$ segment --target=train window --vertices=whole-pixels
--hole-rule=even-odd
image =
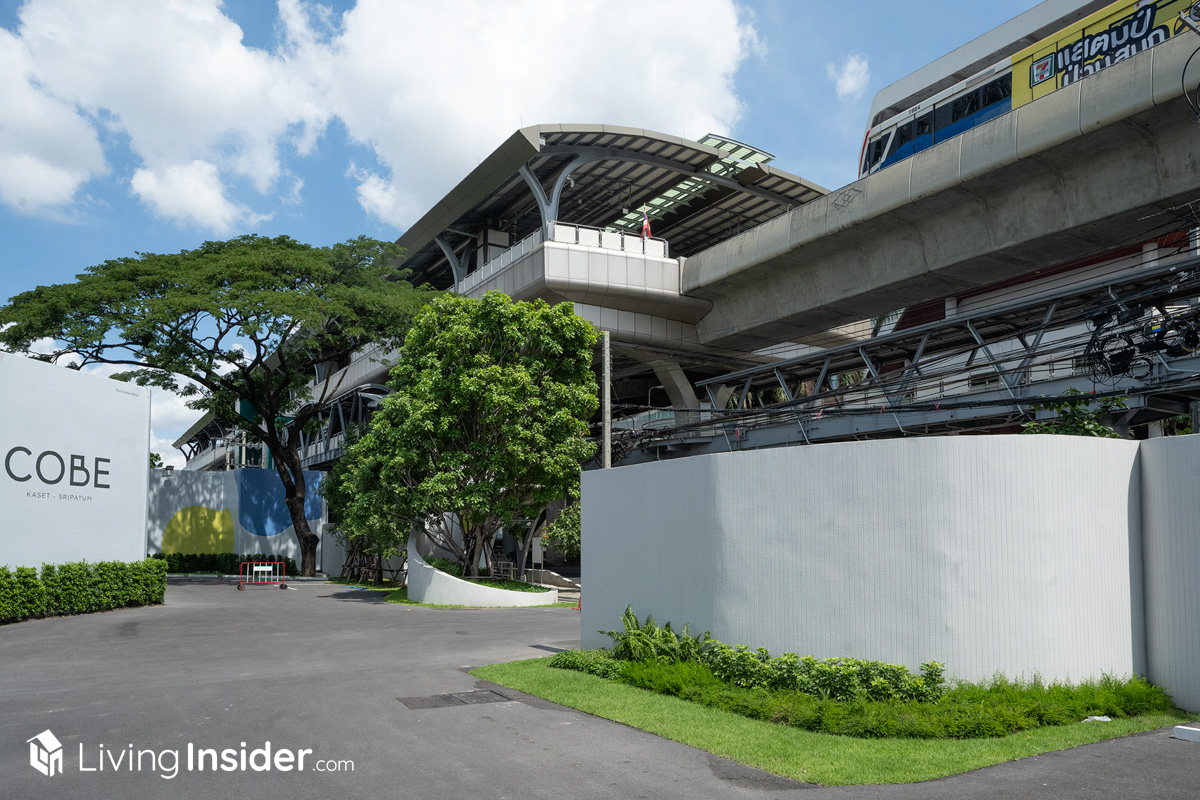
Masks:
[[[903,125],[898,128],[893,136],[891,144],[888,150],[889,156],[896,153],[898,149],[907,143],[912,140],[913,123],[910,122]]]
[[[922,136],[932,133],[933,121],[933,113],[930,112],[917,119],[914,124],[915,125],[914,138],[918,138]]]
[[[951,105],[951,122],[956,122],[963,119],[980,110],[980,92],[977,90],[969,93],[954,100]]]
[[[868,172],[878,164],[883,159],[885,145],[888,138],[886,134],[868,144],[862,171],[864,174]]]
[[[1011,97],[1012,89],[1011,73],[990,83],[983,87],[983,98],[982,107],[987,107],[1000,102]]]
[[[934,129],[935,133],[942,130],[951,124],[952,120],[952,105],[949,103],[936,107],[934,114]]]

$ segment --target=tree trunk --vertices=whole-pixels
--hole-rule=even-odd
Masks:
[[[496,531],[494,528],[490,533],[479,535],[480,545],[489,574],[489,578],[496,579],[494,564],[494,550]]]
[[[479,553],[478,548],[479,538],[474,535],[469,535],[464,528],[463,536],[465,556],[464,565],[464,576],[471,578],[478,578],[478,569]]]
[[[546,520],[547,516],[548,507],[542,510],[521,541],[518,551],[518,563],[516,571],[516,580],[521,581],[525,581],[525,574],[526,564],[531,548],[532,541],[540,530]]]
[[[316,574],[316,554],[319,537],[312,532],[305,515],[306,486],[303,474],[303,470],[297,450],[291,445],[284,445],[277,439],[267,440],[268,447],[276,463],[276,469],[283,483],[285,491],[285,504],[288,509],[301,553],[300,576],[313,578]]]
[[[319,537],[312,532],[304,513],[304,498],[302,490],[300,497],[285,497],[285,503],[290,513],[296,537],[300,546],[301,556],[300,575],[304,577],[314,577],[316,573],[316,554]]]

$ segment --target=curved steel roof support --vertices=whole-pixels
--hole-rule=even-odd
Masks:
[[[526,163],[517,170],[531,190],[537,203],[542,220],[543,235],[549,236],[549,227],[550,223],[557,220],[562,192],[572,173],[582,165],[600,159],[594,156],[590,157],[580,154],[570,161],[558,176],[551,191],[548,195],[538,179]]]
[[[453,273],[455,288],[466,275],[466,265],[460,262],[457,255],[449,244],[442,235],[438,235],[434,240],[438,245],[447,259]]]
[[[743,184],[734,179],[706,171],[707,166],[717,159],[710,160],[698,168],[668,158],[620,150],[615,148],[558,146],[543,147],[539,155],[576,153],[578,158],[582,158],[588,161],[609,160],[629,162],[665,169],[690,178],[704,181],[736,191],[753,195],[771,201],[789,209],[801,203],[801,201],[751,184]],[[812,193],[819,196],[819,192]]]

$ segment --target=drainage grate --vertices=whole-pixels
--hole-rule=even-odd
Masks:
[[[564,652],[565,648],[554,647],[546,645],[536,644],[528,646],[532,649],[537,649],[545,651],[552,653],[557,653]]]
[[[410,697],[396,698],[409,709],[430,709],[464,705],[481,704],[507,701],[511,699],[491,691],[473,691],[420,697]]]

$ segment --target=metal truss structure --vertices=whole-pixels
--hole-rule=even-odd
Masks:
[[[631,460],[842,440],[967,432],[1019,431],[1021,422],[1049,414],[1040,407],[1075,392],[1125,398],[1127,408],[1109,422],[1121,429],[1189,412],[1200,396],[1200,256],[1182,254],[1144,266],[1137,263],[1095,278],[911,328],[702,381],[712,407],[698,424],[642,428]]]
[[[303,469],[325,469],[344,452],[346,433],[354,427],[368,423],[381,401],[390,391],[385,385],[369,383],[358,386],[332,400],[317,416],[319,426],[313,434],[300,432],[300,457]]]

